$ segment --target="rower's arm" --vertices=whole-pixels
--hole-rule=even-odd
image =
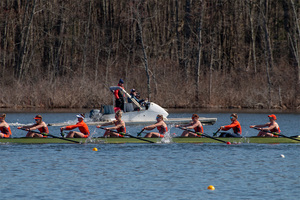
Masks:
[[[144,127],[145,130],[152,130],[158,126],[162,125],[160,124],[162,123],[158,123]]]
[[[188,123],[190,124],[177,125],[174,127],[186,127],[191,125],[193,123]]]
[[[31,125],[25,126],[21,126],[20,128],[24,128],[25,129],[33,127],[35,124]]]
[[[263,124],[261,125],[254,125],[250,127],[253,127],[260,128],[268,126],[268,124]]]
[[[108,122],[101,125],[99,125],[96,127],[106,126],[114,124],[114,121],[110,121],[112,122]]]
[[[33,126],[28,129],[33,130],[34,130],[44,127],[44,124],[38,124],[40,125]]]
[[[191,124],[191,126],[186,127],[189,129],[193,129],[199,126],[203,126],[202,125],[200,121],[198,122],[197,122],[193,124]]]
[[[119,125],[113,127],[109,127],[106,129],[111,130],[118,130],[116,129],[120,128],[124,126],[121,124],[117,124]]]
[[[222,125],[221,130],[222,130],[226,131],[230,129],[234,128],[238,125],[237,121],[234,122],[229,125],[223,126]]]

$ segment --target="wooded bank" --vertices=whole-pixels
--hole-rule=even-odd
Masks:
[[[133,87],[140,92],[142,97],[146,97],[164,107],[230,107],[253,108],[300,108],[300,0],[230,0],[226,1],[214,0],[167,0],[161,1],[153,0],[3,0],[0,3],[0,92],[0,107],[24,107],[67,108],[98,107],[102,104],[112,103],[112,95],[107,87],[115,85],[121,77],[128,92]]]

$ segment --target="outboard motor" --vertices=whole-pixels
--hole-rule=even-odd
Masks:
[[[100,121],[103,115],[99,109],[94,109],[90,111],[90,117],[89,115],[90,119],[92,119],[94,121]]]

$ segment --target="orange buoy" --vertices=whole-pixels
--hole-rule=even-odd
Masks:
[[[97,148],[93,148],[93,151],[98,151],[98,149]]]
[[[210,185],[206,188],[210,190],[215,190],[215,187],[212,185]]]

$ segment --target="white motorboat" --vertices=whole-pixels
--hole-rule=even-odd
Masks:
[[[144,102],[140,104],[125,91],[122,87],[116,86],[111,86],[110,89],[112,92],[116,90],[120,90],[127,98],[131,99],[132,103],[125,103],[122,118],[123,121],[127,124],[155,123],[157,114],[163,115],[164,119],[166,123],[187,123],[191,121],[191,118],[167,118],[169,114],[166,109],[163,108],[157,104],[153,102]],[[101,123],[114,120],[115,118],[115,114],[114,105],[102,105],[101,109],[95,109],[90,111],[90,119],[95,122]],[[208,118],[200,117],[199,119],[203,125],[212,125],[218,120],[215,118]]]
[[[131,99],[132,103],[124,103],[124,107],[123,111],[122,120],[126,122],[136,122],[155,121],[156,117],[158,114],[163,115],[163,116],[166,120],[168,116],[169,115],[167,111],[163,108],[155,103],[151,102],[144,102],[140,104],[125,91],[122,87],[116,86],[111,86],[110,89],[112,92],[116,90],[119,90],[124,94],[130,99]],[[94,121],[110,121],[115,119],[115,114],[114,105],[102,105],[102,106],[100,110],[97,109],[91,110],[90,114],[90,118]]]

